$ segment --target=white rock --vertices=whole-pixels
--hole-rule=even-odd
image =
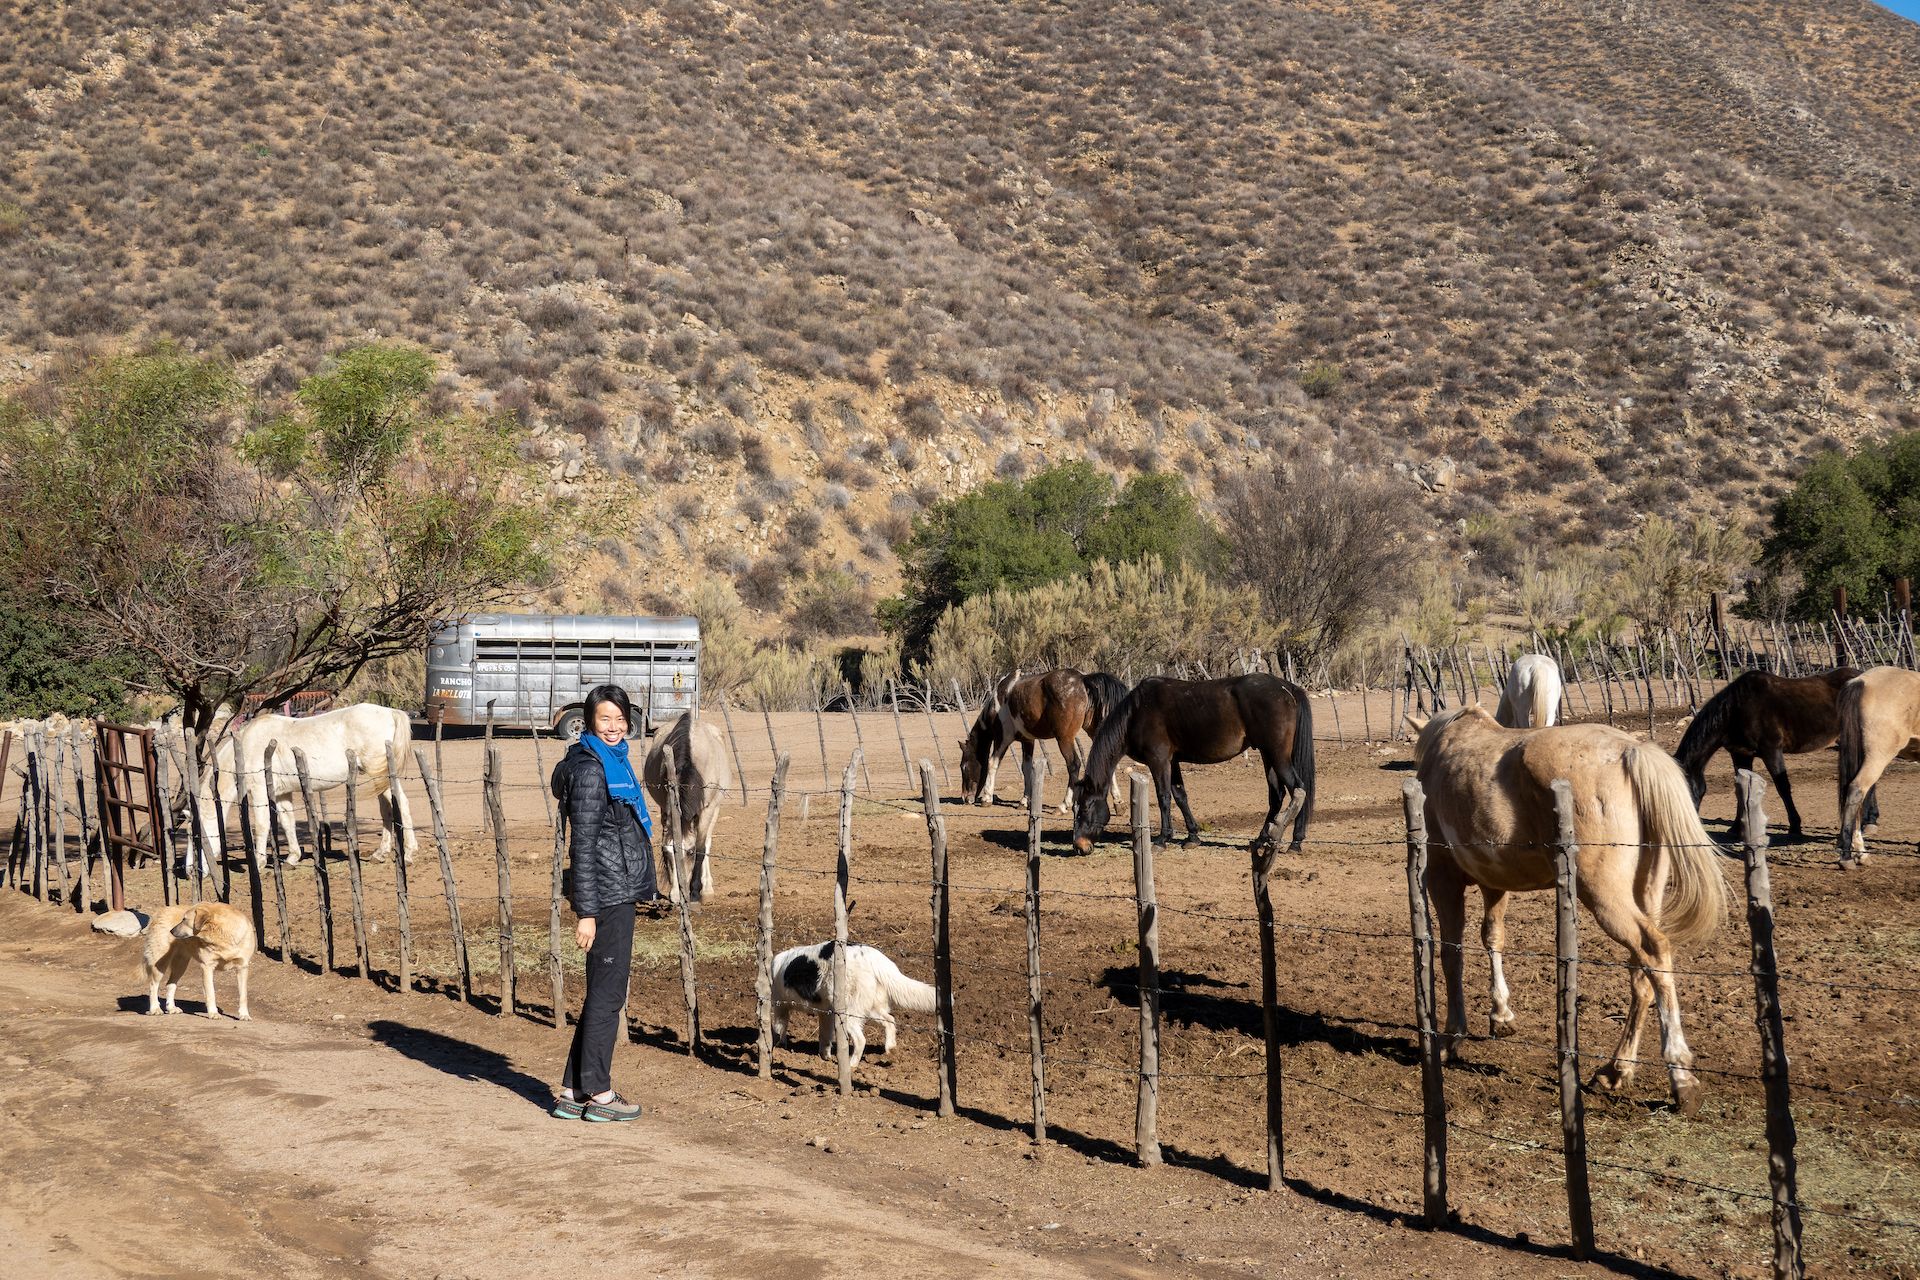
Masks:
[[[145,929],[150,918],[136,910],[110,911],[93,919],[92,926],[93,931],[125,937],[139,936]]]

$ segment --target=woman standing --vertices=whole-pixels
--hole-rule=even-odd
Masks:
[[[636,906],[657,897],[650,819],[628,745],[633,710],[625,691],[614,685],[601,685],[587,695],[584,710],[586,731],[557,765],[550,784],[570,827],[571,901],[578,918],[576,940],[587,953],[585,996],[552,1115],[598,1122],[626,1121],[638,1118],[642,1109],[613,1091],[609,1074],[630,978]]]

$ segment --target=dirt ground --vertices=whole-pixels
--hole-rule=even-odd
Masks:
[[[673,922],[642,921],[629,1046],[616,1059],[616,1082],[651,1108],[636,1127],[563,1126],[541,1110],[565,1046],[551,1022],[547,927],[552,835],[538,769],[553,765],[553,744],[501,740],[520,1017],[495,1018],[500,982],[494,839],[480,828],[481,741],[442,744],[445,809],[476,995],[466,1006],[447,990],[456,968],[425,796],[411,792],[425,853],[410,868],[416,991],[397,994],[393,869],[367,866],[374,982],[320,973],[314,874],[303,864],[285,877],[297,963],[257,962],[252,1024],[138,1016],[137,942],[88,936],[76,915],[0,894],[1,1271],[10,1276],[228,1273],[557,1276],[615,1259],[672,1274],[814,1276],[876,1258],[909,1275],[961,1275],[1000,1265],[1040,1275],[1764,1275],[1769,1241],[1765,1199],[1767,1164],[1744,920],[1681,960],[1683,1016],[1711,1093],[1698,1117],[1674,1116],[1651,1064],[1623,1098],[1586,1097],[1600,1261],[1568,1261],[1553,1050],[1551,896],[1518,897],[1510,913],[1509,977],[1522,1027],[1513,1040],[1475,1042],[1448,1077],[1452,1230],[1417,1230],[1421,1149],[1400,787],[1409,774],[1405,744],[1321,745],[1318,811],[1306,852],[1284,860],[1277,883],[1288,1190],[1265,1193],[1259,961],[1245,844],[1264,810],[1259,774],[1242,762],[1188,772],[1206,840],[1158,856],[1164,1003],[1160,1129],[1168,1167],[1133,1168],[1137,978],[1130,849],[1118,824],[1090,857],[1068,857],[1062,818],[1049,813],[1041,877],[1049,1145],[1031,1145],[1025,992],[1024,813],[1013,805],[945,810],[951,850],[960,1116],[935,1120],[931,1018],[907,1017],[892,1061],[869,1056],[852,1100],[834,1096],[832,1068],[797,1045],[778,1051],[771,1081],[753,1075],[752,948],[770,752],[760,718],[736,716],[750,803],[728,802],[716,841],[719,895],[696,912],[702,1046],[688,1056]],[[1832,756],[1795,760],[1800,809],[1826,841],[1776,850],[1773,877],[1800,1160],[1807,1251],[1815,1274],[1920,1275],[1920,1231],[1862,1221],[1920,1222],[1920,1032],[1909,1012],[1920,987],[1920,859],[1887,855],[1845,874],[1831,861]],[[888,718],[861,716],[871,788],[853,802],[853,934],[929,977],[929,838]],[[820,735],[834,782],[856,741],[846,717],[773,717],[774,736],[795,755],[779,837],[776,946],[830,937],[837,798],[821,789]],[[1628,993],[1618,951],[1590,925],[1583,933],[1582,1051],[1610,1050]],[[1920,837],[1920,774],[1899,765],[1881,789],[1887,839]],[[331,861],[339,967],[352,965],[345,861]],[[1705,810],[1716,833],[1733,810],[1724,756]],[[1469,945],[1471,1023],[1485,1027],[1485,964]],[[941,731],[950,768],[958,719],[908,734],[916,759]],[[158,899],[154,869],[132,874],[136,903]],[[570,1004],[579,1000],[578,953],[562,945]],[[1006,769],[1002,800],[1020,797],[1018,768]],[[264,943],[277,935],[269,886]]]

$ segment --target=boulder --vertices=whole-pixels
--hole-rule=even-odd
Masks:
[[[92,924],[93,931],[124,937],[138,936],[146,929],[149,917],[135,910],[108,911],[94,918]]]

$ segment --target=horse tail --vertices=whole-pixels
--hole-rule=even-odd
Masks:
[[[1711,936],[1721,925],[1726,915],[1728,890],[1716,858],[1718,847],[1710,838],[1694,806],[1684,773],[1673,759],[1654,745],[1637,745],[1624,752],[1623,760],[1635,794],[1645,843],[1661,845],[1670,855],[1670,893],[1658,924],[1675,942],[1695,942]]]
[[[1852,856],[1851,844],[1860,815],[1849,808],[1856,782],[1865,765],[1865,685],[1862,678],[1856,676],[1843,687],[1839,700],[1840,729],[1837,742],[1838,752],[1837,784],[1839,812],[1841,816],[1839,845],[1843,859]]]
[[[1558,699],[1560,692],[1558,679],[1549,679],[1550,668],[1543,664],[1534,671],[1529,690],[1531,709],[1531,727],[1538,728],[1550,727],[1555,723]]]
[[[1316,770],[1313,719],[1309,698],[1304,689],[1289,685],[1297,710],[1293,750],[1289,762],[1304,791],[1304,797],[1293,825],[1292,847],[1297,850],[1303,842],[1313,808],[1316,788]]]

